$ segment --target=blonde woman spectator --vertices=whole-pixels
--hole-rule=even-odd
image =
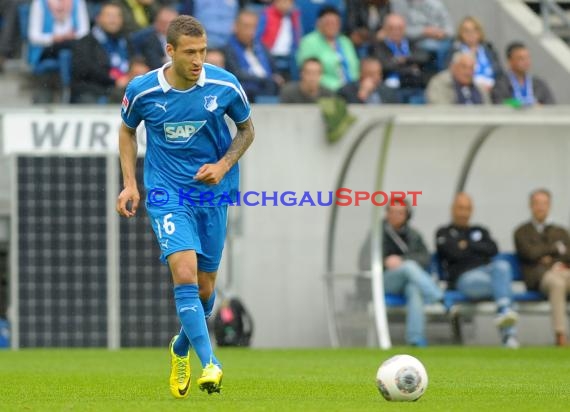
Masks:
[[[502,72],[500,62],[497,54],[492,44],[486,40],[485,32],[479,20],[473,16],[469,16],[464,18],[458,26],[457,37],[453,44],[450,56],[457,52],[467,52],[472,53],[475,58],[474,82],[488,91],[494,86],[496,79]]]

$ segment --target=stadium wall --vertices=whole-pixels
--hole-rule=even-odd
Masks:
[[[349,108],[358,120],[338,143],[331,144],[326,141],[320,111],[315,106],[255,106],[253,114],[257,138],[242,162],[242,191],[295,191],[299,197],[304,190],[314,194],[334,190],[341,165],[357,136],[372,120],[393,119],[395,123],[387,160],[384,190],[422,190],[413,219],[432,251],[434,229],[449,221],[449,208],[461,169],[472,145],[483,128],[490,125],[498,126],[475,159],[466,187],[475,199],[474,221],[490,227],[502,250],[512,250],[512,232],[516,225],[528,218],[527,197],[530,189],[545,186],[554,192],[552,220],[564,224],[569,223],[570,194],[567,190],[570,166],[567,160],[570,152],[568,107],[542,108],[529,111],[517,111],[506,108],[428,107]],[[254,345],[258,347],[308,347],[329,345],[324,294],[325,247],[330,207],[306,206],[245,206],[232,209],[231,244],[227,249],[219,284],[242,298],[255,319]],[[22,153],[29,155],[99,156],[116,151],[117,111],[110,108],[92,110],[55,109],[3,114],[2,138],[4,155]],[[356,270],[358,253],[369,226],[373,205],[366,203],[361,206],[341,207],[334,260],[335,270],[348,272]],[[345,186],[353,190],[374,190],[376,171],[384,128],[379,126],[363,143],[350,168]],[[496,337],[489,334],[477,337],[483,342],[493,341]],[[137,240],[120,243],[122,248],[133,247]],[[2,193],[12,193],[10,187],[3,186]],[[548,322],[541,322],[547,333]],[[340,299],[347,297],[340,291]]]

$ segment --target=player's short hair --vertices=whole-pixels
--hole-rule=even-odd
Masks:
[[[166,38],[168,43],[175,47],[177,46],[178,39],[183,35],[191,37],[200,37],[205,36],[206,32],[202,24],[195,18],[191,16],[187,15],[180,15],[173,20],[170,24],[167,30]]]
[[[543,194],[547,196],[550,201],[552,197],[552,196],[550,191],[548,189],[544,188],[539,188],[534,190],[530,193],[529,198],[531,204],[534,199],[534,197],[538,194]]]
[[[518,50],[521,49],[525,49],[527,48],[525,44],[519,41],[515,41],[508,44],[508,45],[506,49],[506,55],[507,59],[510,59],[513,53]]]

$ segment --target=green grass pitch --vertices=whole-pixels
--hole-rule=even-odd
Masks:
[[[570,411],[570,348],[523,348],[515,351],[499,348],[433,347],[424,349],[398,348],[388,351],[373,349],[320,349],[278,350],[216,349],[225,367],[224,386],[221,394],[208,395],[198,390],[195,381],[199,372],[197,358],[192,358],[193,374],[190,398],[182,400],[172,399],[168,389],[169,358],[167,349],[138,349],[114,351],[81,349],[0,351],[0,411],[274,411],[500,411]],[[419,358],[425,364],[429,377],[429,386],[423,397],[415,403],[386,402],[375,388],[375,374],[380,362],[397,353],[407,353]]]

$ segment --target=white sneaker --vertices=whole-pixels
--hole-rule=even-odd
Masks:
[[[503,345],[505,348],[512,349],[518,349],[520,346],[520,344],[518,340],[515,336],[511,335],[504,340]]]
[[[499,328],[505,328],[513,326],[517,323],[518,319],[518,314],[514,311],[510,309],[509,309],[497,315],[494,320],[495,325]]]

